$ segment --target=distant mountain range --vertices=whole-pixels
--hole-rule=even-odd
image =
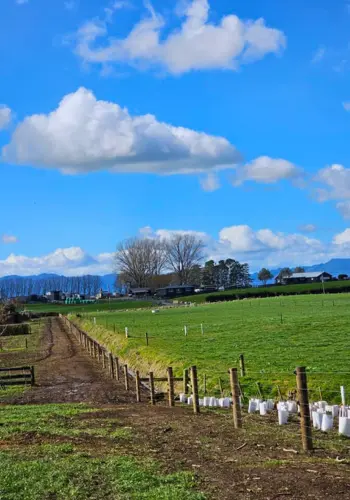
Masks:
[[[330,274],[336,278],[339,274],[345,274],[350,275],[350,258],[336,258],[328,261],[328,262],[317,264],[310,266],[302,266],[306,271],[311,272],[324,271]],[[276,269],[271,269],[271,273],[272,273],[274,277],[279,273],[282,268],[278,268]],[[258,272],[251,274],[253,281],[257,281]]]
[[[340,274],[346,274],[350,276],[350,258],[340,258],[336,259],[332,259],[327,262],[309,266],[301,266],[307,271],[325,271],[336,277]],[[107,290],[114,291],[115,274],[107,274],[100,276],[103,290]],[[28,276],[33,280],[42,280],[59,277],[59,275],[52,273],[43,273],[43,274]],[[16,279],[23,278],[23,276],[12,275],[0,278],[0,282],[7,279]],[[281,269],[282,268],[270,269],[274,277],[278,274]],[[251,275],[253,282],[258,282],[257,276],[257,272]]]

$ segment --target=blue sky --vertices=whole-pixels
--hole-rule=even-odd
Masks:
[[[155,1],[151,2],[125,1],[2,0],[0,22],[0,134],[1,164],[0,274],[53,271],[71,273],[110,271],[113,253],[118,240],[136,235],[144,227],[152,237],[166,236],[174,230],[200,231],[208,246],[208,256],[238,258],[251,263],[251,267],[307,264],[350,255],[350,149],[350,47],[350,4],[325,0],[296,1],[260,0],[230,2],[222,0]]]

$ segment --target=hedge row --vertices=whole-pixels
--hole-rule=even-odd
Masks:
[[[302,295],[309,294],[323,294],[323,289],[304,289],[306,290],[294,291],[285,291],[281,290],[280,292],[262,291],[257,291],[254,293],[251,292],[238,294],[231,294],[209,295],[206,298],[206,302],[232,301],[236,300],[240,300],[248,298],[262,298],[282,296]],[[350,285],[345,287],[332,287],[326,288],[326,294],[343,293],[350,292]]]
[[[21,324],[15,324],[1,325],[0,328],[2,332],[3,330],[2,336],[9,336],[22,335],[26,335],[31,333],[30,326],[28,323],[23,323]]]

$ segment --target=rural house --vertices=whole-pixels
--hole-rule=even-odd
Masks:
[[[332,279],[332,275],[326,272],[313,272],[293,273],[289,276],[281,276],[283,277],[277,276],[276,279],[276,283],[281,284],[297,284],[310,283],[317,282],[328,281]]]
[[[151,295],[151,289],[149,288],[134,288],[130,290],[130,294],[134,297],[145,297]]]
[[[156,292],[156,296],[164,298],[170,298],[187,295],[193,294],[195,289],[195,286],[191,285],[169,285],[169,286],[162,288],[157,289]]]

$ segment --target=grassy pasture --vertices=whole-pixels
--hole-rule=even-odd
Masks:
[[[25,306],[25,309],[35,312],[55,312],[65,314],[74,313],[72,314],[81,313],[85,313],[99,311],[114,311],[129,309],[151,307],[154,303],[150,300],[115,300],[107,301],[102,300],[91,304],[49,304],[51,303],[43,304],[29,304]]]
[[[88,315],[83,321],[83,327],[115,353],[145,374],[151,369],[156,373],[164,373],[166,366],[173,366],[178,377],[183,369],[193,364],[197,365],[200,379],[200,387],[203,391],[203,375],[206,374],[208,388],[213,392],[218,391],[218,380],[220,376],[224,381],[224,389],[229,390],[227,368],[236,365],[241,352],[245,355],[247,374],[241,381],[245,393],[255,395],[257,391],[256,381],[260,382],[266,395],[277,395],[277,384],[284,391],[295,388],[295,379],[293,372],[296,366],[307,366],[309,373],[309,385],[313,390],[312,399],[319,399],[319,387],[323,397],[339,402],[339,385],[350,386],[350,293],[326,296],[313,295],[246,300],[160,310],[159,314],[152,314],[150,310],[111,313],[101,312]],[[124,330],[127,325],[130,337],[126,340]],[[149,333],[149,347],[145,341],[145,332]],[[184,324],[188,330],[188,336],[184,336]],[[92,323],[92,316],[96,317],[97,326]],[[201,334],[201,322],[205,333]]]

